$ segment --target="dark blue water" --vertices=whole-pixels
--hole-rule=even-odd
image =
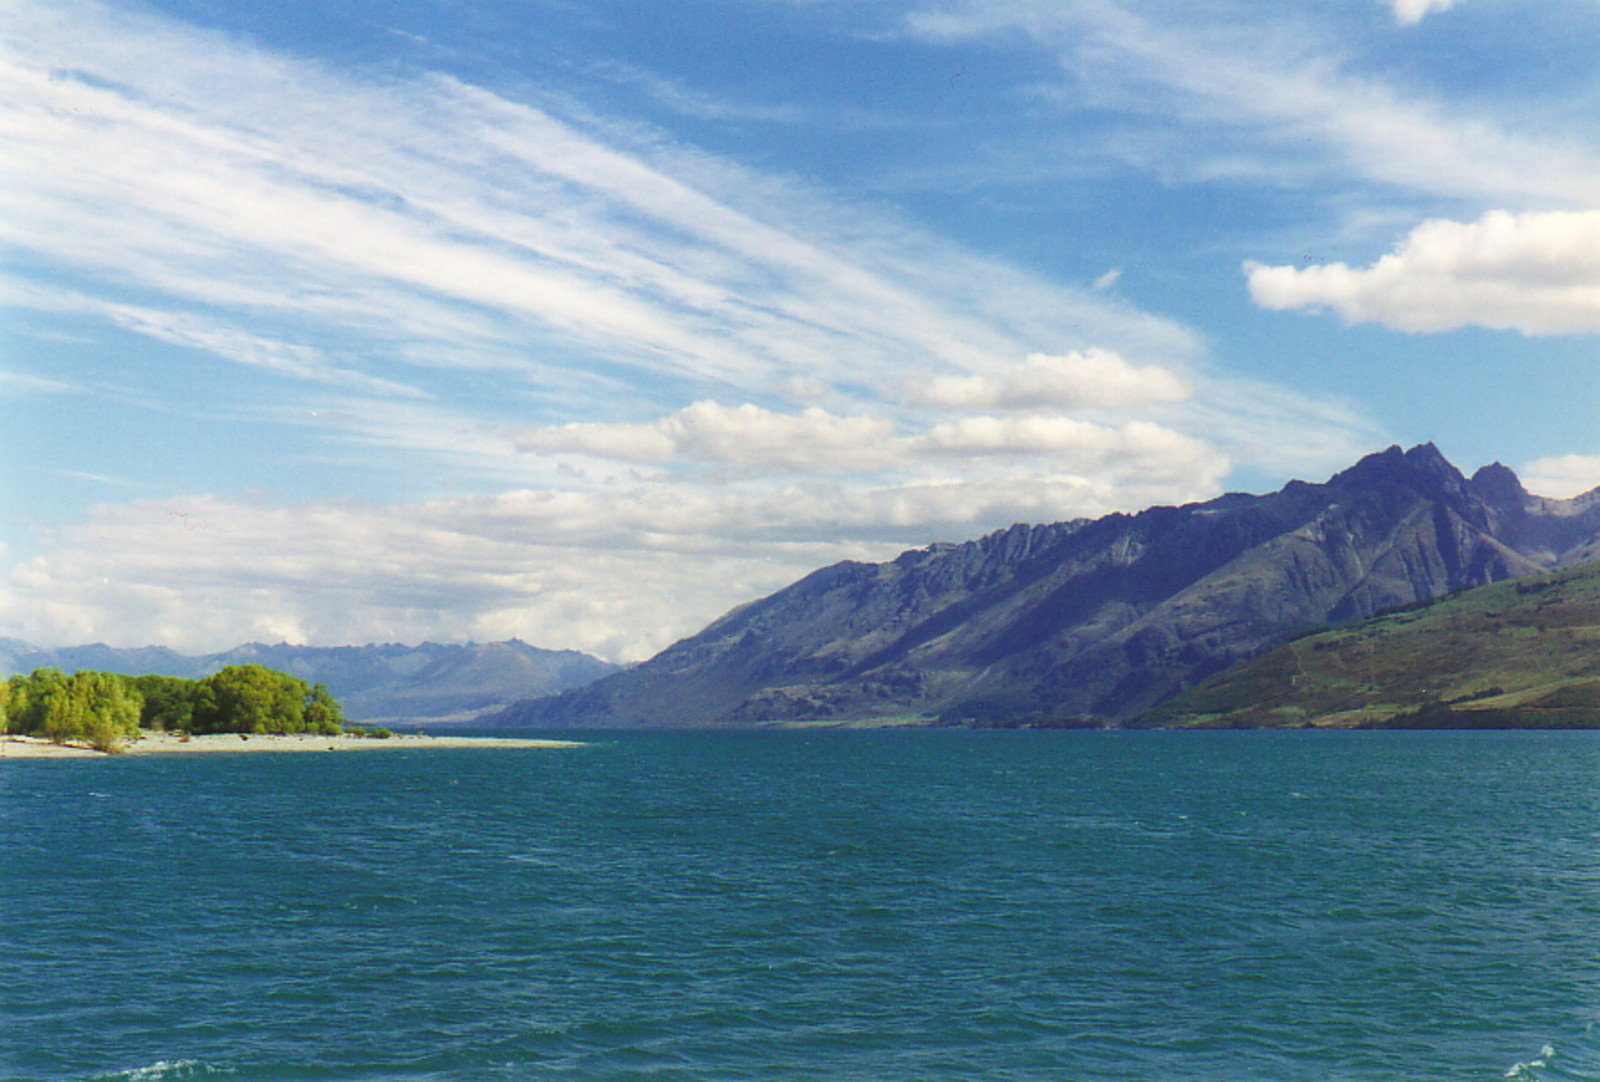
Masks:
[[[1600,740],[1592,734],[1312,733],[1248,734],[902,732],[626,735],[578,750],[449,750],[0,763],[0,1076],[18,1081],[99,1079],[370,1080],[1002,1080],[1202,1082],[1600,1078]]]

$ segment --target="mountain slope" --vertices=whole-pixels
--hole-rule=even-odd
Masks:
[[[1468,481],[1429,444],[1403,452],[1397,447],[1368,457],[1322,485],[1294,482],[1269,496],[1229,495],[1203,503],[1056,525],[1016,526],[967,544],[934,546],[879,565],[846,562],[820,570],[777,593],[741,607],[641,665],[569,694],[519,705],[492,720],[507,724],[559,726],[705,725],[775,720],[939,715],[950,721],[1046,723],[1124,720],[1311,625],[1359,620],[1384,608],[1571,563],[1600,538],[1600,495],[1558,502],[1528,495],[1508,468],[1490,465]]]
[[[15,640],[0,640],[0,663],[6,675],[47,666],[70,672],[86,670],[201,678],[230,665],[258,664],[328,686],[351,720],[438,720],[498,709],[514,701],[573,689],[618,670],[616,666],[578,652],[539,649],[517,640],[485,644],[374,644],[356,647],[315,647],[250,644],[219,654],[189,657],[158,647],[124,650],[98,644],[44,651]]]
[[[1482,587],[1356,625],[1298,639],[1223,674],[1139,719],[1140,724],[1183,727],[1388,726],[1600,727],[1600,562],[1545,575]]]

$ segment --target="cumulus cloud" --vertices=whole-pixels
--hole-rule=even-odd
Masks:
[[[516,436],[516,446],[520,451],[548,454],[573,454],[640,463],[667,463],[677,456],[676,442],[665,432],[663,422],[642,424],[583,422],[547,428],[525,430]]]
[[[871,471],[887,463],[882,450],[894,431],[890,421],[866,417],[840,417],[814,406],[796,415],[779,414],[749,403],[728,407],[705,400],[650,424],[579,423],[524,432],[517,441],[522,450],[549,453],[566,452],[645,463],[690,462],[709,463],[739,471],[823,473]]]
[[[1529,492],[1555,498],[1569,498],[1600,488],[1600,456],[1566,455],[1540,458],[1525,465],[1518,473]]]
[[[1457,0],[1393,0],[1393,9],[1396,20],[1403,25],[1415,25],[1430,13],[1447,11],[1456,6]]]
[[[1138,460],[1163,461],[1190,459],[1197,463],[1208,461],[1225,473],[1226,459],[1205,443],[1151,422],[1131,422],[1116,428],[1060,416],[1033,415],[1004,417],[971,417],[937,426],[917,443],[935,453],[990,455],[1066,455],[1080,464],[1109,456],[1124,456]]]
[[[903,432],[885,418],[840,417],[814,407],[796,415],[782,415],[748,404],[731,408],[712,402],[703,402],[649,424],[577,424],[524,432],[518,439],[522,450],[544,454],[574,454],[646,464],[708,463],[725,473],[868,474],[893,469],[903,472],[959,457],[971,469],[984,457],[1037,458],[1041,463],[1016,467],[1018,481],[1030,468],[1037,477],[1062,466],[1088,472],[1114,458],[1156,464],[1167,460],[1209,465],[1201,471],[1216,478],[1227,472],[1227,455],[1206,443],[1154,422],[1138,421],[1112,426],[1051,412],[1004,416],[976,415],[936,424],[920,432]]]
[[[1110,350],[1094,348],[1059,356],[1037,353],[1028,355],[1024,362],[995,379],[977,375],[939,377],[912,388],[912,399],[920,404],[950,409],[992,409],[1025,410],[1095,407],[1111,408],[1179,401],[1190,396],[1192,389],[1183,379],[1164,367],[1134,365]]]
[[[1378,323],[1403,332],[1436,332],[1471,326],[1518,330],[1529,335],[1600,332],[1600,211],[1513,213],[1494,211],[1469,224],[1436,219],[1415,227],[1395,251],[1366,268],[1353,268],[1342,262],[1301,268],[1246,263],[1249,291],[1256,303],[1268,309],[1329,308],[1349,323]]]

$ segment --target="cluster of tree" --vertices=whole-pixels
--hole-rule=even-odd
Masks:
[[[200,734],[229,732],[263,734],[313,733],[332,736],[344,730],[341,708],[325,687],[257,665],[231,666],[199,681],[163,676],[129,676],[99,672],[80,672],[70,676],[49,667],[0,682],[0,731],[38,736],[55,742],[85,741],[102,750],[115,750],[123,741],[136,737],[139,729]]]

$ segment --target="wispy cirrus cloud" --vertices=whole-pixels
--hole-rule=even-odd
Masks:
[[[426,397],[423,390],[341,366],[318,347],[243,331],[233,322],[194,311],[170,311],[155,307],[121,302],[61,288],[44,288],[32,283],[0,276],[0,303],[37,312],[94,316],[106,323],[155,340],[308,383],[341,386],[382,395]]]
[[[1308,31],[1304,20],[1261,21],[1259,11],[1228,20],[1209,7],[1190,12],[1169,4],[1158,18],[1146,16],[1134,2],[1056,3],[1046,0],[970,1],[922,7],[905,20],[908,33],[930,40],[965,40],[1020,31],[1059,58],[1063,74],[1059,92],[1065,108],[1090,106],[1142,114],[1178,125],[1165,139],[1158,128],[1144,128],[1129,147],[1144,168],[1193,174],[1256,172],[1265,179],[1278,171],[1302,180],[1309,173],[1379,182],[1406,191],[1450,198],[1585,207],[1600,203],[1600,158],[1566,139],[1540,136],[1510,119],[1479,115],[1343,63],[1337,45]],[[1399,0],[1396,11],[1401,21],[1446,7],[1436,0]],[[1185,141],[1187,154],[1165,154],[1175,138]],[[1213,151],[1188,145],[1198,137],[1211,142]]]
[[[573,350],[597,356],[640,382],[721,383],[760,394],[796,371],[846,382],[866,363],[883,372],[998,365],[1042,338],[1073,344],[1089,337],[1160,355],[1194,350],[1194,338],[1179,326],[1098,298],[1030,280],[897,224],[870,221],[820,201],[816,194],[597,123],[585,125],[444,76],[364,78],[253,52],[223,38],[85,3],[22,3],[12,17],[21,29],[0,70],[9,158],[20,182],[0,191],[7,244],[114,289],[149,292],[263,321],[309,321],[376,343],[409,341],[406,361],[447,360],[464,344],[506,358],[542,380],[563,377]],[[52,59],[71,52],[71,69]]]
[[[71,394],[78,393],[80,389],[69,383],[29,374],[4,370],[0,370],[0,392],[59,394]]]
[[[29,306],[95,312],[110,325],[296,380],[362,386],[376,396],[432,393],[427,368],[470,368],[518,377],[530,407],[573,419],[621,408],[678,407],[699,397],[768,402],[803,384],[872,403],[906,382],[950,376],[1002,380],[1020,355],[1101,347],[1158,363],[1194,361],[1205,349],[1195,333],[1112,298],[1056,285],[786,180],[765,177],[624,126],[548,110],[440,75],[346,72],[265,52],[210,32],[84,0],[52,5],[26,0],[12,12],[17,31],[0,57],[0,118],[17,182],[0,187],[0,240],[54,273],[34,276]]]

